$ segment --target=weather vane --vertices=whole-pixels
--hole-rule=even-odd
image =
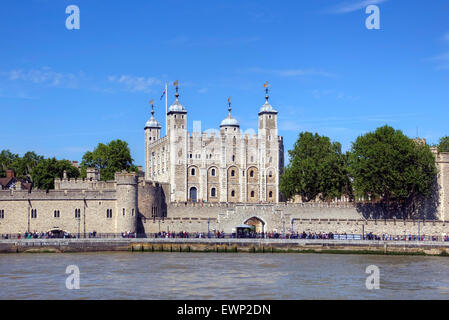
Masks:
[[[154,105],[153,105],[154,103],[154,99],[152,99],[149,103],[151,106],[152,110],[151,113],[153,117],[154,115]]]
[[[268,94],[270,85],[268,81],[266,81],[266,83],[264,85],[265,90],[266,94],[265,99],[266,97],[266,99],[268,103],[269,96]]]
[[[176,94],[175,95],[177,100],[179,96],[178,89],[178,80],[177,80],[172,84],[175,86],[176,90]]]
[[[228,110],[230,114],[231,111],[231,97],[229,97],[228,100]]]

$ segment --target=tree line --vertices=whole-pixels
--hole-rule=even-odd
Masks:
[[[434,156],[429,146],[409,138],[400,131],[388,126],[384,126],[360,136],[352,144],[351,150],[345,153],[342,152],[340,143],[331,141],[329,137],[323,136],[309,132],[301,132],[292,150],[288,151],[290,158],[290,163],[283,171],[280,180],[280,189],[284,197],[288,199],[298,196],[305,202],[315,200],[330,201],[345,195],[352,200],[363,199],[383,205],[387,212],[391,209],[402,211],[406,215],[412,214],[418,206],[431,196],[436,180],[437,171]],[[449,152],[449,137],[440,138],[440,142],[437,146],[439,152]]]
[[[130,150],[127,142],[118,139],[105,144],[99,143],[93,151],[87,151],[83,156],[80,164],[80,168],[75,167],[69,160],[59,160],[54,157],[47,158],[32,151],[27,152],[21,157],[17,154],[12,153],[9,149],[0,151],[0,177],[5,177],[8,169],[14,170],[16,177],[25,182],[32,183],[33,188],[49,190],[54,188],[54,178],[62,178],[65,170],[68,178],[86,178],[86,168],[91,167],[99,169],[101,180],[113,180],[115,172],[119,172],[125,170],[129,172],[137,172],[137,166],[134,165]]]

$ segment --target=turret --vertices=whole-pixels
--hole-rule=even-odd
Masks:
[[[144,129],[145,131],[145,155],[146,159],[145,164],[146,164],[145,173],[145,179],[150,181],[152,175],[151,168],[151,163],[152,159],[151,154],[152,150],[150,145],[156,141],[160,139],[161,126],[159,122],[154,118],[154,110],[153,99],[150,103],[152,108],[151,114],[152,114],[151,118],[147,122]]]
[[[117,173],[115,175],[117,199],[116,210],[117,214],[115,215],[116,219],[116,232],[122,233],[123,232],[136,232],[138,205],[138,191],[137,187],[138,179],[136,173],[129,173],[125,172]]]
[[[170,162],[170,184],[171,188],[170,193],[170,201],[184,201],[188,198],[185,190],[187,190],[187,177],[185,173],[187,170],[187,112],[183,105],[179,102],[178,81],[173,84],[176,88],[175,101],[169,108],[167,114],[168,130]]]

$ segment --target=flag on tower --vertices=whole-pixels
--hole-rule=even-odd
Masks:
[[[160,99],[161,100],[162,100],[166,93],[166,88],[165,88],[163,93]]]

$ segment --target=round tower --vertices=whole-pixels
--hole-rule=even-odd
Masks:
[[[117,233],[128,232],[136,232],[138,207],[138,176],[134,173],[121,172],[115,174],[116,188],[116,196],[117,200],[116,205],[116,212],[117,212],[115,224],[115,229]]]

